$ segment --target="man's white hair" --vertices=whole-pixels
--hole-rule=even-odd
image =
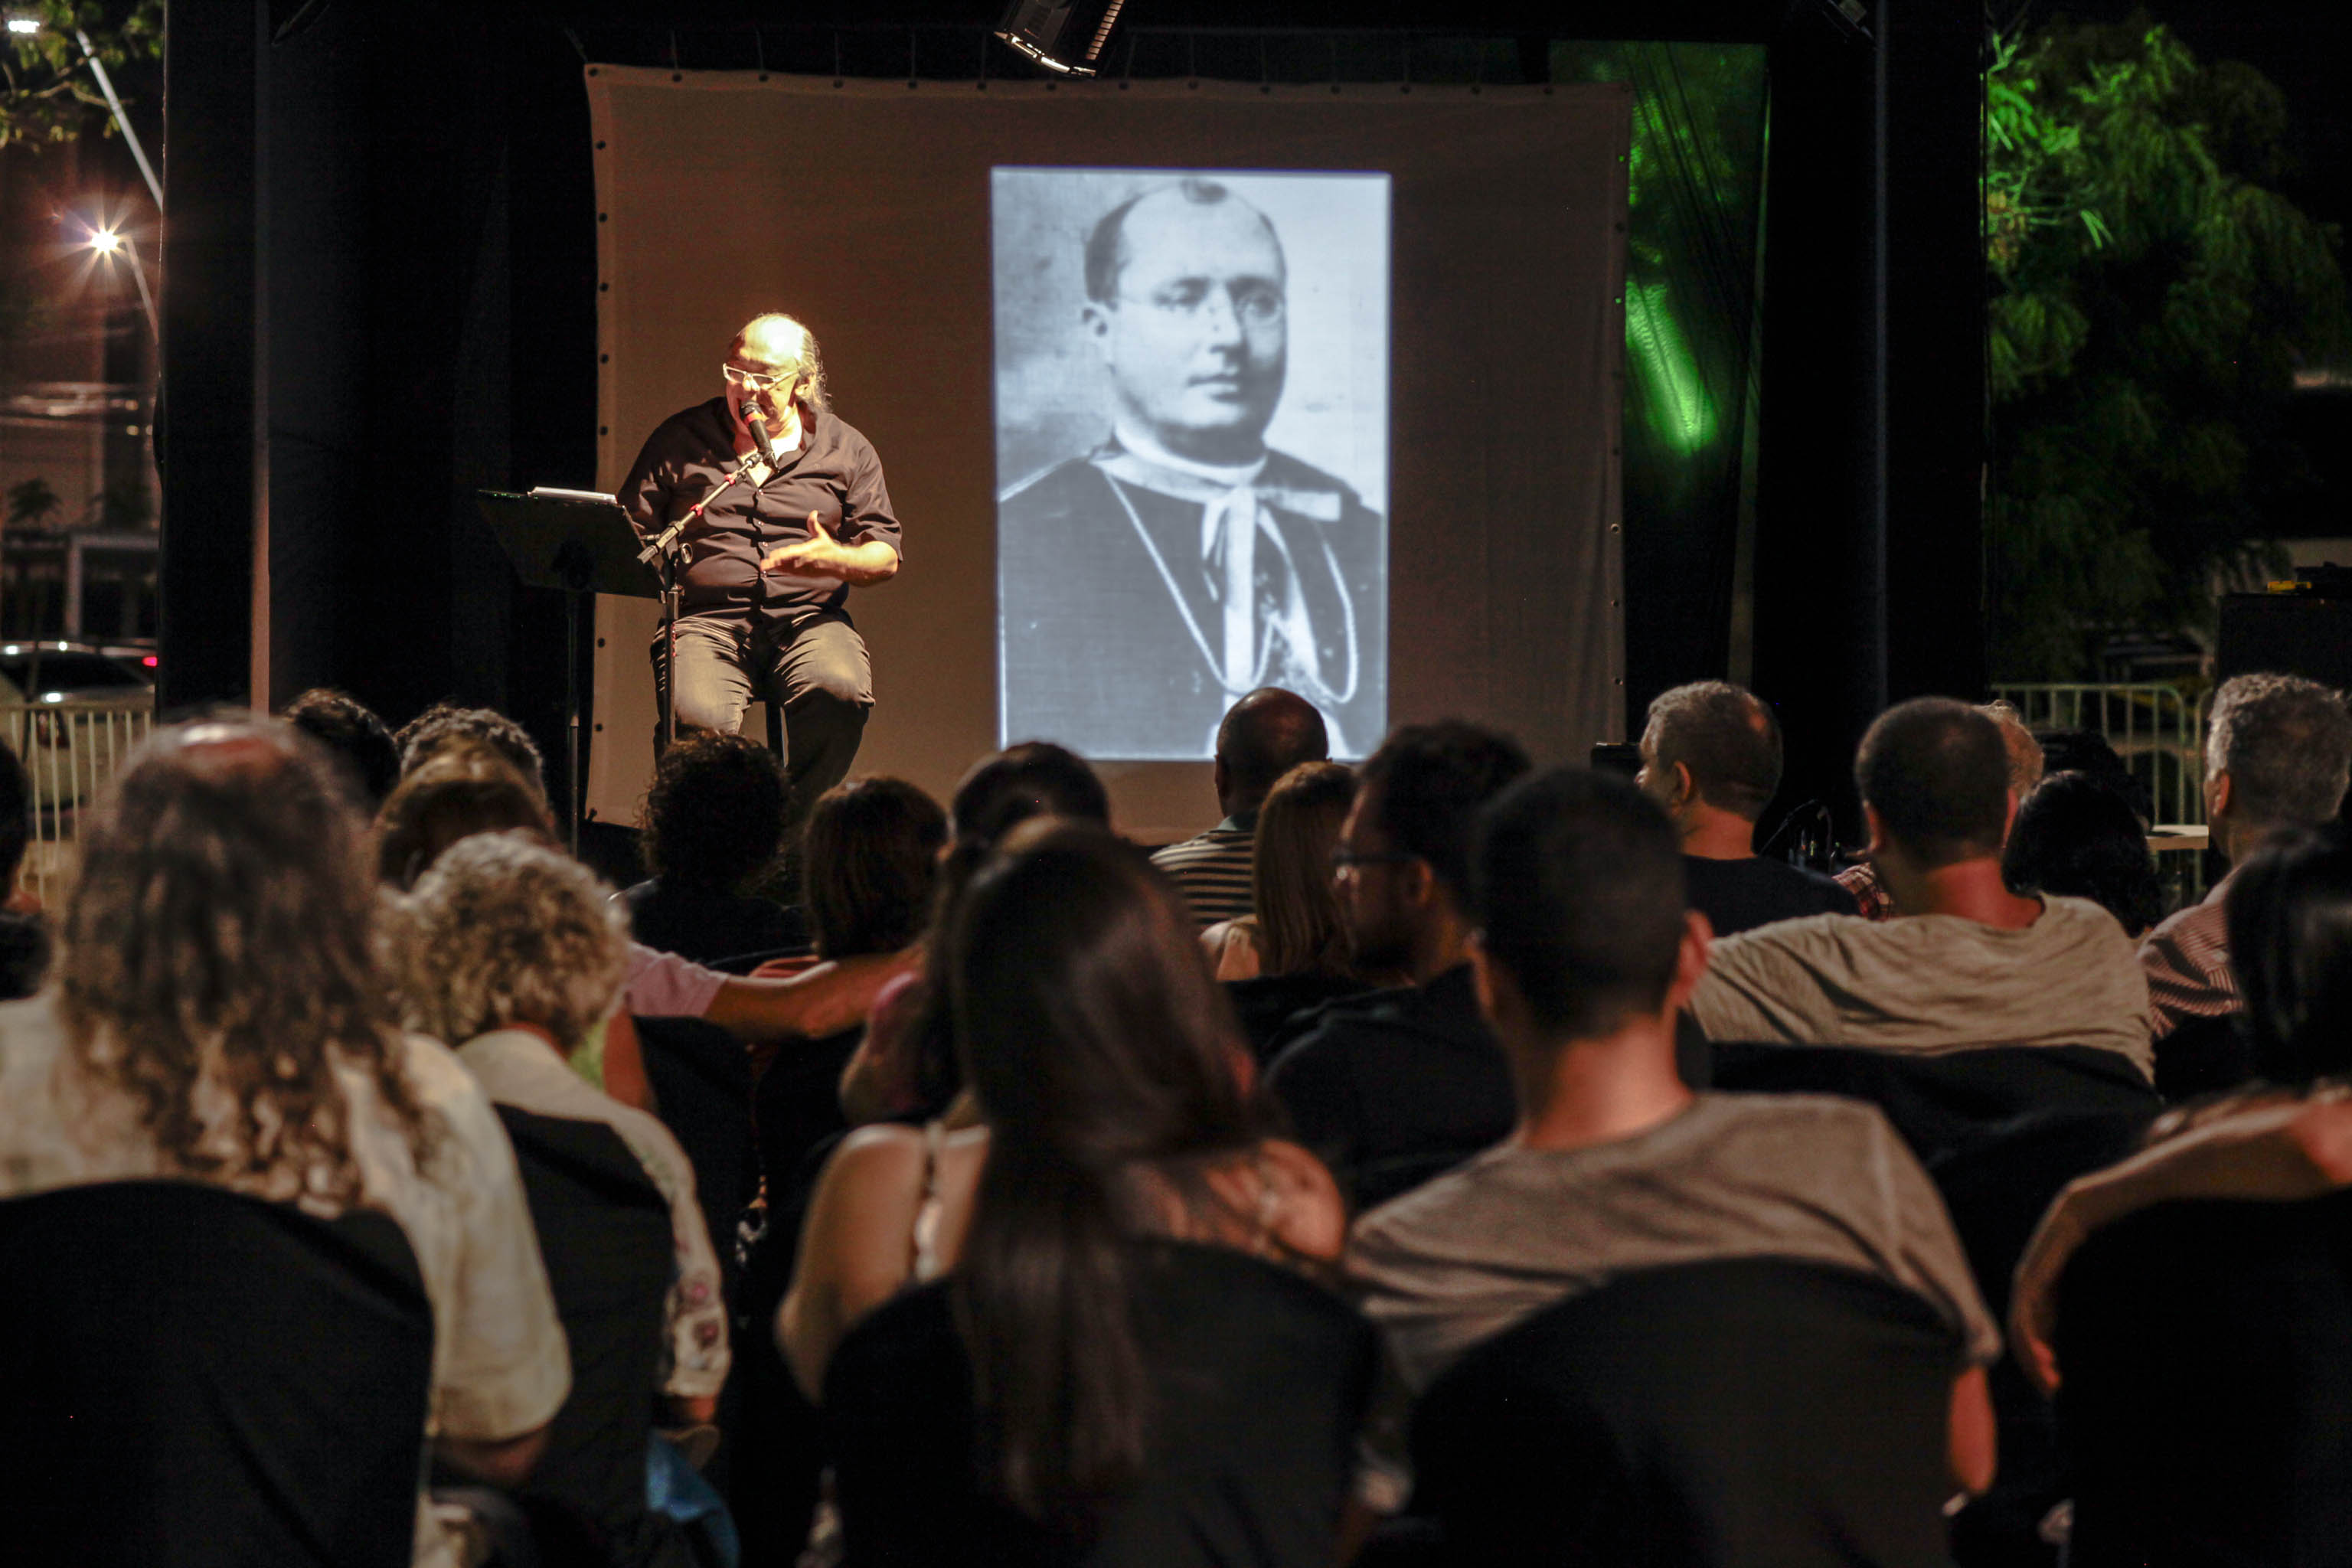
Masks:
[[[740,356],[759,339],[767,346],[784,349],[781,357],[760,352],[756,357],[800,378],[797,397],[804,405],[818,409],[828,409],[825,373],[820,348],[813,333],[797,319],[781,312],[763,312],[746,322],[730,342],[730,356]]]

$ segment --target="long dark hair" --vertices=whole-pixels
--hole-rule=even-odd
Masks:
[[[2231,879],[2226,902],[2231,962],[2246,1005],[2241,1023],[2252,1047],[2258,1070],[2268,1082],[2302,1087],[2319,1078],[2352,1070],[2352,836],[2337,825],[2282,834],[2248,858]]]
[[[948,837],[947,815],[929,795],[902,779],[877,777],[838,785],[817,798],[803,831],[802,858],[807,905],[817,954],[826,959],[898,951],[917,939],[928,921],[940,854]]]
[[[1060,822],[1023,828],[972,882],[951,923],[949,968],[954,1027],[966,1074],[991,1130],[991,1145],[955,1279],[959,1319],[974,1366],[983,1463],[1011,1503],[1068,1536],[1084,1539],[1098,1506],[1139,1472],[1151,1414],[1145,1371],[1129,1310],[1133,1237],[1154,1229],[1155,1205],[1170,1194],[1196,1214],[1211,1203],[1204,1174],[1217,1160],[1255,1146],[1265,1129],[1237,1068],[1244,1054],[1228,1005],[1202,962],[1192,924],[1166,882],[1139,853],[1099,827]]]

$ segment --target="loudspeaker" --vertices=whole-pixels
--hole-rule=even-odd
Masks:
[[[2215,666],[2216,682],[2242,673],[2268,671],[2303,676],[2339,689],[2352,689],[2352,599],[2295,595],[2227,595],[2221,598]]]

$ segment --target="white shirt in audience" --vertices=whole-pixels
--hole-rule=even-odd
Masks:
[[[404,1066],[416,1100],[440,1134],[433,1158],[420,1173],[407,1141],[364,1072],[348,1068],[339,1074],[350,1113],[351,1139],[366,1200],[399,1222],[415,1256],[436,1321],[427,1436],[496,1442],[534,1430],[551,1420],[571,1389],[570,1360],[510,1145],[483,1089],[445,1046],[410,1035]],[[129,1097],[80,1073],[49,994],[0,1006],[0,1198],[92,1183],[169,1176]],[[454,1550],[420,1493],[415,1560],[419,1568],[455,1564]],[[255,1195],[283,1200],[289,1194],[266,1190]]]

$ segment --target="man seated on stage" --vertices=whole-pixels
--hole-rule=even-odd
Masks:
[[[2237,867],[2271,840],[2301,826],[2315,826],[2336,816],[2352,767],[2352,722],[2340,694],[2305,678],[2264,673],[2235,676],[2220,687],[2210,713],[2205,792],[2212,846],[2232,861],[2233,871],[2214,886],[2204,900],[2158,923],[2138,949],[2149,990],[2153,1030],[2158,1042],[2191,1019],[2236,1014],[2241,1008],[2239,987],[2230,963],[2224,905]]]
[[[901,538],[877,457],[866,437],[830,412],[819,345],[791,316],[757,316],[734,337],[723,365],[724,395],[674,415],[650,436],[618,495],[642,537],[651,540],[707,499],[710,505],[678,541],[686,558],[676,647],[677,724],[733,732],[755,700],[782,716],[794,822],[850,769],[874,699],[868,653],[846,609],[848,588],[887,582],[898,569]],[[665,638],[658,634],[651,649],[659,701],[669,701]]]
[[[1381,521],[1341,481],[1265,444],[1287,372],[1287,277],[1284,250],[1267,217],[1218,183],[1192,177],[1146,191],[1115,206],[1095,225],[1085,249],[1083,330],[1106,368],[1112,395],[1109,437],[1093,450],[1013,486],[999,500],[1005,732],[1054,734],[1091,757],[1152,758],[1203,755],[1225,703],[1269,683],[1298,693],[1325,714],[1334,755],[1356,756],[1376,741],[1385,717],[1384,536]]]
[[[1948,699],[1920,698],[1895,706],[1874,721],[1858,750],[1854,773],[1869,828],[1871,859],[1895,914],[1883,923],[1824,915],[1779,922],[1718,942],[1689,1009],[1713,1040],[1851,1046],[1923,1053],[1984,1046],[2084,1046],[2113,1050],[2150,1071],[2146,987],[2131,942],[2111,913],[2084,898],[2012,895],[2003,882],[1999,858],[2016,804],[2000,727],[1981,712]]]
[[[1253,912],[1253,858],[1257,815],[1274,784],[1294,766],[1328,758],[1326,721],[1313,705],[1292,692],[1267,686],[1249,693],[1228,710],[1217,731],[1212,778],[1223,820],[1206,833],[1157,851],[1151,858],[1180,887],[1194,921],[1205,927]]]
[[[1777,921],[1822,913],[1853,914],[1854,899],[1831,879],[1754,852],[1755,824],[1779,787],[1782,763],[1780,732],[1773,710],[1752,693],[1726,682],[1705,681],[1675,688],[1653,700],[1640,744],[1642,767],[1636,782],[1670,815],[1681,839],[1690,907],[1706,914],[1716,935],[1727,935]]]
[[[1654,805],[1617,778],[1564,769],[1514,786],[1486,812],[1473,868],[1482,932],[1471,949],[1480,1004],[1507,1054],[1519,1091],[1516,1129],[1507,1141],[1357,1222],[1347,1265],[1407,1384],[1423,1390],[1463,1352],[1537,1311],[1638,1270],[1729,1258],[1783,1258],[1838,1266],[1875,1276],[1920,1297],[1967,1346],[1951,1402],[1953,1473],[1969,1489],[1982,1490],[1993,1471],[1993,1426],[1983,1370],[2002,1349],[1943,1205],[1926,1173],[1876,1108],[1830,1097],[1693,1093],[1677,1075],[1675,1016],[1708,963],[1705,919],[1687,912],[1675,832]]]
[[[1530,767],[1525,752],[1509,738],[1461,721],[1400,728],[1363,766],[1361,786],[1343,825],[1337,854],[1339,900],[1360,973],[1407,973],[1413,984],[1328,1004],[1270,1068],[1268,1085],[1286,1108],[1300,1141],[1325,1161],[1358,1211],[1396,1195],[1490,1145],[1508,1131],[1515,1110],[1508,1066],[1476,1007],[1468,962],[1471,929],[1467,888],[1469,837],[1477,809]]]

